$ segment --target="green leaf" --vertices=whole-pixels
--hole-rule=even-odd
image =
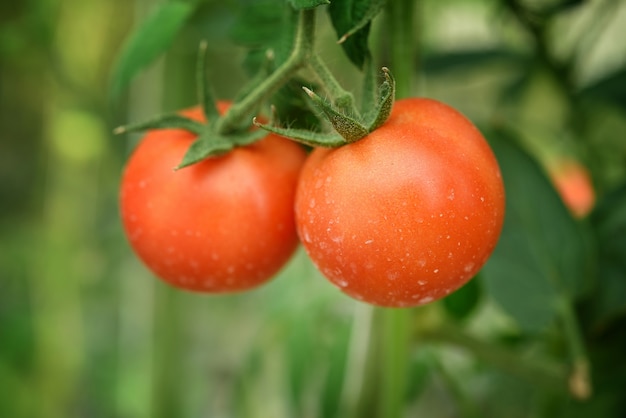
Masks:
[[[118,97],[122,90],[126,88],[131,81],[139,72],[150,64],[165,51],[168,49],[177,34],[193,11],[195,7],[190,3],[174,2],[160,4],[148,18],[142,22],[126,41],[119,56],[113,72],[111,81],[113,98]]]
[[[488,293],[515,319],[522,330],[528,332],[538,332],[549,326],[556,316],[558,300],[564,297],[571,301],[588,289],[588,280],[591,276],[594,261],[590,249],[590,232],[583,224],[574,220],[537,162],[517,144],[516,140],[511,134],[500,132],[492,137],[492,146],[501,167],[506,193],[506,215],[501,237],[492,256],[482,271]]]
[[[480,279],[477,277],[471,280],[458,290],[446,297],[442,301],[443,305],[448,313],[455,319],[460,320],[469,316],[475,309],[477,307],[480,300],[481,292]]]
[[[579,93],[581,97],[586,98],[597,99],[612,103],[626,109],[626,68],[623,68],[609,75],[582,89]]]
[[[595,289],[590,299],[593,306],[593,314],[596,325],[602,326],[615,319],[626,315],[626,259],[626,183],[622,187],[604,197],[592,214],[591,221],[597,237],[599,255],[598,278]]]
[[[244,62],[245,69],[251,74],[256,74],[267,60],[267,50],[273,51],[275,66],[279,66],[289,56],[295,37],[298,13],[290,7],[285,7],[285,0],[256,0],[247,2],[242,6],[231,31],[231,37],[234,42],[249,49],[249,52]]]
[[[350,60],[360,69],[362,69],[366,60],[370,55],[368,44],[368,39],[371,21],[382,9],[386,0],[345,0],[343,1],[332,1],[328,9],[331,21],[344,51]]]
[[[319,88],[318,85],[299,77],[294,77],[272,97],[272,105],[275,106],[276,112],[287,125],[291,128],[305,129],[315,131],[319,131],[321,127],[321,122],[316,111],[314,112],[308,96],[302,94],[302,85],[308,85],[314,88]]]
[[[309,9],[317,7],[322,5],[326,5],[331,3],[330,0],[289,0],[289,2],[293,7],[294,9],[299,10]]]
[[[464,50],[434,53],[426,54],[422,59],[421,65],[421,70],[428,74],[436,75],[445,72],[457,70],[462,71],[470,71],[476,69],[480,69],[488,65],[504,63],[516,66],[520,66],[529,61],[531,57],[513,52],[509,49],[499,48],[484,48],[486,49]]]

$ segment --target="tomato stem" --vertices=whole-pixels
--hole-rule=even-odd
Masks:
[[[261,102],[267,99],[282,86],[286,84],[295,73],[305,66],[310,59],[313,50],[315,34],[315,20],[316,12],[314,8],[300,12],[296,36],[293,49],[289,57],[266,79],[248,94],[239,101],[233,104],[225,115],[216,122],[215,128],[217,133],[222,135],[230,133],[236,130],[239,125],[245,118],[250,116],[255,107]]]
[[[417,64],[415,58],[415,48],[416,40],[414,36],[414,9],[416,1],[408,0],[402,1],[388,1],[386,7],[388,22],[387,28],[390,28],[391,60],[396,81],[397,98],[409,97],[412,92],[412,82],[413,74],[417,68]]]
[[[570,354],[572,363],[569,379],[569,389],[571,394],[578,399],[584,400],[590,398],[592,391],[591,375],[590,368],[590,362],[588,358],[577,318],[572,306],[571,300],[565,296],[560,298],[558,305],[558,312],[563,325],[565,337]]]
[[[206,80],[207,60],[207,49],[208,41],[201,41],[196,73],[198,93],[198,100],[203,111],[205,117],[207,121],[215,120],[219,118],[219,112],[217,108],[217,102],[210,85]]]
[[[357,411],[361,402],[367,391],[366,384],[372,381],[371,370],[368,363],[373,352],[375,351],[372,346],[372,329],[374,308],[370,305],[361,303],[355,303],[351,329],[351,335],[348,349],[348,353],[341,396],[340,413],[340,417],[351,418],[359,415]]]
[[[387,418],[397,418],[403,416],[408,382],[409,363],[411,338],[410,321],[412,310],[404,309],[390,309],[383,311],[383,330],[384,340],[382,354],[382,363],[384,368],[382,372],[382,379],[383,385],[379,416]],[[411,76],[414,69],[412,59],[412,51],[414,47],[414,40],[412,34],[412,10],[414,0],[403,0],[401,1],[389,1],[386,6],[388,15],[394,21],[390,23],[392,64],[395,73],[397,67],[395,91],[398,98],[410,96],[410,86]]]
[[[403,416],[408,381],[410,334],[410,320],[412,311],[407,309],[385,309],[381,311],[383,328],[382,367],[382,396],[380,405],[379,416],[387,418],[398,418]]]
[[[308,63],[310,68],[316,76],[324,88],[331,97],[334,105],[343,112],[353,116],[358,116],[359,113],[354,104],[354,98],[352,94],[344,89],[342,87],[328,68],[322,59],[316,54],[312,54],[311,58]]]

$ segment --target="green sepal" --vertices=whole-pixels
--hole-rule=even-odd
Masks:
[[[180,164],[176,168],[176,170],[190,166],[207,158],[220,156],[229,152],[238,146],[243,146],[251,144],[259,140],[268,134],[262,131],[258,131],[236,134],[232,134],[227,137],[219,135],[211,131],[207,131],[196,139],[189,148]]]
[[[165,114],[152,119],[137,123],[118,127],[114,131],[115,134],[119,134],[131,132],[136,132],[157,129],[182,129],[190,132],[199,135],[206,129],[205,125],[195,120],[176,114]]]
[[[235,146],[239,146],[241,147],[249,145],[254,143],[258,141],[267,136],[267,132],[260,130],[256,130],[252,131],[248,131],[234,134],[230,134],[228,138]]]
[[[395,98],[395,81],[388,68],[384,67],[382,70],[385,77],[385,81],[381,85],[378,91],[378,104],[374,111],[367,119],[369,119],[366,124],[369,132],[371,132],[383,125],[390,115],[392,110]]]
[[[200,44],[196,75],[197,79],[198,97],[199,103],[203,111],[205,118],[209,121],[218,119],[220,115],[217,106],[217,102],[207,78],[207,49],[208,43],[204,39]]]
[[[365,126],[355,119],[345,114],[338,111],[323,99],[308,88],[303,87],[304,90],[314,103],[325,115],[334,128],[345,140],[345,142],[350,143],[354,142],[366,136],[369,132]]]
[[[346,140],[340,135],[334,132],[332,133],[322,133],[301,129],[283,128],[267,124],[260,124],[255,117],[252,124],[264,130],[293,140],[305,145],[316,147],[336,148],[347,144]]]

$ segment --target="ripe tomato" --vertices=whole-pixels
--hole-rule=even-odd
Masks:
[[[296,222],[299,235],[308,254],[320,271],[346,294],[372,304],[391,307],[416,306],[436,300],[459,288],[478,272],[494,249],[502,227],[505,207],[503,183],[497,162],[485,139],[470,121],[453,109],[434,100],[412,98],[397,101],[387,122],[368,136],[354,143],[335,149],[315,149],[305,164],[300,178],[296,196]]]
[[[213,292],[228,292],[245,290],[266,282],[283,266],[293,253],[298,243],[294,222],[293,205],[298,174],[305,159],[305,153],[297,144],[272,134],[249,146],[237,148],[222,156],[210,158],[178,171],[173,171],[196,136],[184,130],[166,129],[149,132],[142,140],[128,161],[122,178],[120,200],[123,225],[131,246],[143,262],[158,276],[173,286],[194,291]],[[202,112],[198,107],[183,113],[192,118],[202,121]],[[226,105],[221,103],[222,112]]]

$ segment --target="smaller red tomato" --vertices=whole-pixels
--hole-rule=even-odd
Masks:
[[[595,203],[595,191],[589,173],[586,168],[576,161],[567,159],[551,164],[549,168],[549,173],[556,188],[565,204],[575,217],[581,218],[587,215],[592,209]]]
[[[174,171],[196,136],[186,131],[173,128],[148,132],[129,159],[121,181],[120,203],[123,225],[131,246],[144,263],[159,277],[173,286],[189,290],[208,292],[231,292],[249,289],[268,281],[287,262],[298,244],[294,220],[293,204],[297,179],[305,157],[304,150],[293,142],[271,134],[259,141],[248,146],[236,148],[222,156],[209,158],[178,171]],[[202,120],[202,112],[198,108],[182,113],[197,120]]]

